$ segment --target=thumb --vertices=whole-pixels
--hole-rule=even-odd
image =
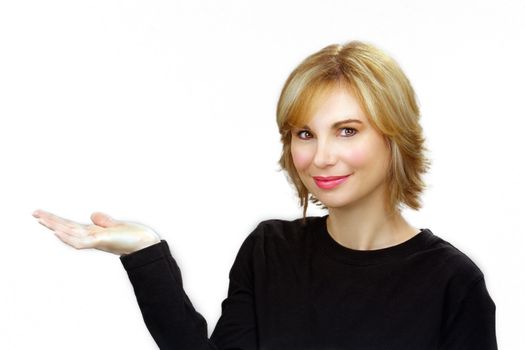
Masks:
[[[108,215],[104,213],[100,212],[93,212],[91,216],[91,221],[92,219],[93,223],[97,225],[105,228],[107,227],[111,227],[116,225],[120,223],[119,222]]]

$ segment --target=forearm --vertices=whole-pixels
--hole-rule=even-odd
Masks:
[[[129,255],[122,256],[121,261],[127,272],[134,289],[137,300],[147,327],[160,349],[164,350],[171,349],[189,350],[204,349],[217,349],[209,340],[207,334],[207,325],[205,320],[194,308],[184,291],[180,270],[171,255],[167,244],[164,240],[159,243],[143,249]]]

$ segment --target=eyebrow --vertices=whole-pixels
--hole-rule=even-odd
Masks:
[[[362,124],[362,121],[357,119],[355,119],[349,118],[351,119],[347,119],[340,121],[337,122],[332,125],[332,129],[336,129],[343,125],[349,123],[353,123],[351,122]],[[307,129],[311,129],[306,125],[305,125],[301,128]]]

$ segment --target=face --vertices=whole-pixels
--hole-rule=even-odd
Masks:
[[[379,132],[372,127],[363,111],[354,93],[343,87],[336,87],[329,92],[314,111],[308,124],[302,127],[292,129],[291,150],[293,162],[301,180],[308,190],[328,208],[354,207],[365,202],[382,205],[386,194],[386,185],[385,180],[387,173],[390,154],[386,141]]]

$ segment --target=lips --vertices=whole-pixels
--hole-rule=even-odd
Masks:
[[[342,176],[331,176],[327,177],[317,176],[313,177],[316,184],[319,188],[324,189],[331,189],[346,181],[346,180],[351,174],[350,175]]]
[[[346,175],[344,176],[327,176],[329,177],[316,176],[312,177],[317,181],[330,181],[337,180],[339,179],[348,177],[350,175]]]

